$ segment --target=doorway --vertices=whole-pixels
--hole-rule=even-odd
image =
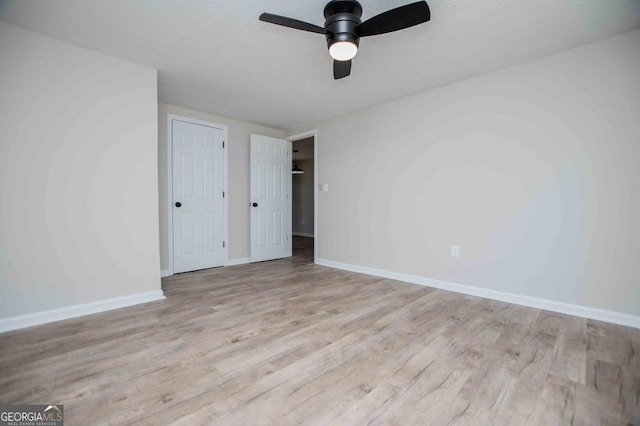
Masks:
[[[312,261],[315,257],[316,217],[316,166],[316,131],[290,137],[293,155],[292,194],[292,224],[293,256],[303,256]]]

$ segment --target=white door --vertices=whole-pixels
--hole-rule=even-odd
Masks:
[[[174,273],[190,271],[221,266],[225,263],[224,219],[224,130],[203,125],[173,119],[172,123],[173,177],[173,255]]]
[[[250,202],[251,262],[255,262],[292,256],[291,225],[291,142],[260,135],[252,134],[250,150]]]

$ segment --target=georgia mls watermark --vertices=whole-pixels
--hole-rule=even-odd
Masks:
[[[0,426],[63,426],[64,422],[64,405],[8,405],[0,404]]]

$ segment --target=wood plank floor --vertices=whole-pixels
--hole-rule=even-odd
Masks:
[[[185,424],[263,425],[466,424],[473,425],[640,424],[640,330],[327,268],[312,264],[311,241],[296,237],[296,256],[290,259],[183,274],[162,280],[167,300],[8,333],[0,335],[0,403],[64,403],[67,424]]]

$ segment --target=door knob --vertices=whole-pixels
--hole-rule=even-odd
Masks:
[[[177,202],[176,201],[175,206],[179,208],[180,207],[182,206],[181,202]]]
[[[258,207],[258,203],[254,202],[252,204],[253,207]]]

